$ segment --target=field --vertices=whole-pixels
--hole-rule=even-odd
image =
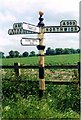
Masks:
[[[7,119],[14,118],[18,119],[35,118],[59,118],[57,119],[64,118],[75,118],[79,119],[80,113],[80,107],[79,85],[77,84],[66,85],[62,85],[46,84],[46,89],[44,95],[42,99],[39,98],[39,84],[38,86],[37,82],[33,82],[39,80],[38,69],[21,69],[21,73],[19,77],[15,76],[14,70],[12,69],[4,69],[1,71],[2,75],[2,90],[3,94],[2,99],[2,118]],[[48,81],[53,81],[57,80],[64,81],[78,81],[78,70],[72,69],[45,69],[45,80]],[[58,65],[62,64],[67,65],[77,64],[78,61],[79,63],[79,55],[77,54],[71,54],[69,55],[63,55],[49,56],[45,56],[45,65]],[[37,57],[19,58],[6,58],[2,59],[2,65],[12,65],[15,63],[13,62],[18,62],[22,65],[38,65],[38,57],[36,56]],[[27,82],[27,80],[30,80],[31,82]]]
[[[79,60],[79,54],[72,54],[68,55],[61,55],[49,56],[45,56],[45,65],[50,65],[48,64],[52,65],[61,64],[66,64],[64,65],[69,64],[77,64],[77,63]],[[22,58],[6,58],[2,59],[2,64],[5,65],[13,65],[15,61],[16,62],[19,62],[20,64],[27,65],[38,65],[38,62],[39,58],[37,55],[36,57],[32,57]]]

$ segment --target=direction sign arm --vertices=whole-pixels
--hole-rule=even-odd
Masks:
[[[78,33],[80,31],[80,27],[78,26],[45,26],[44,29],[44,33]]]
[[[24,30],[30,30],[28,31],[39,33],[39,27],[36,26],[28,23],[23,22],[22,27]]]
[[[24,46],[37,46],[39,42],[39,39],[37,38],[22,38],[20,41],[21,45]]]

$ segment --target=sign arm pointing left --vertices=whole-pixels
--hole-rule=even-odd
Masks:
[[[37,46],[39,43],[39,39],[37,38],[22,38],[20,41],[21,45],[24,46]]]

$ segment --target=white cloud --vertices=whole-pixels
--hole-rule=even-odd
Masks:
[[[5,13],[0,12],[0,21],[2,22],[15,21],[16,19],[16,17],[9,12],[7,11],[3,12]]]
[[[63,48],[61,47],[66,48],[66,47],[73,48],[79,48],[79,35],[77,33],[71,34],[73,33],[68,34],[70,33],[66,34],[68,33],[64,34],[66,33],[60,34],[62,33],[58,33],[54,34],[47,34],[46,33],[45,38],[44,42],[45,40],[45,45],[49,47],[55,48],[58,47]],[[77,34],[77,35],[76,36],[76,34]]]
[[[75,11],[79,11],[78,7],[79,9],[79,0],[52,0],[54,1],[47,2],[45,6],[46,6],[46,9],[52,10],[54,12],[62,12],[73,11],[71,12]]]
[[[0,2],[3,7],[8,9],[14,11],[21,13],[23,13],[27,11],[28,9],[28,12],[31,11],[35,12],[33,11],[43,10],[45,12],[49,10],[50,13],[51,11],[54,12],[62,12],[73,11],[71,12],[75,11],[79,11],[80,10],[76,8],[79,8],[79,0],[49,0],[51,1],[47,0],[39,0],[41,1],[37,0],[32,0],[34,1],[30,0],[11,0],[13,1],[9,0],[4,0],[0,1]]]
[[[28,9],[29,11],[32,3],[34,3],[30,0],[11,0],[13,1],[9,0],[2,0],[4,1],[0,1],[0,2],[4,8],[9,10],[13,12],[20,13],[22,14],[23,13],[27,11]]]

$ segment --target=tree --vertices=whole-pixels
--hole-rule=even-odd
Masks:
[[[9,57],[14,58],[15,57],[19,57],[19,54],[21,54],[17,51],[13,51],[12,49],[9,53]]]
[[[19,57],[19,53],[20,54],[18,51],[14,51],[14,57]]]
[[[46,51],[46,55],[50,55],[51,49],[49,46]]]
[[[50,51],[50,55],[54,55],[55,53],[54,49],[51,49]]]
[[[63,54],[70,54],[70,52],[69,48],[65,48],[63,51]]]
[[[78,49],[77,48],[76,53],[80,53],[80,49]]]
[[[14,51],[12,49],[9,53],[9,57],[13,58],[14,56]]]
[[[31,51],[30,54],[30,56],[35,56],[35,52],[33,51]]]
[[[51,49],[49,46],[46,51],[46,55],[54,55],[55,53],[54,49]]]
[[[4,58],[4,53],[0,51],[0,58]]]
[[[76,50],[72,48],[68,49],[70,50],[70,54],[75,54],[76,52]]]
[[[22,54],[23,56],[24,57],[28,57],[29,53],[26,51]]]
[[[59,55],[63,53],[63,49],[61,48],[57,48],[55,49],[56,55]]]

